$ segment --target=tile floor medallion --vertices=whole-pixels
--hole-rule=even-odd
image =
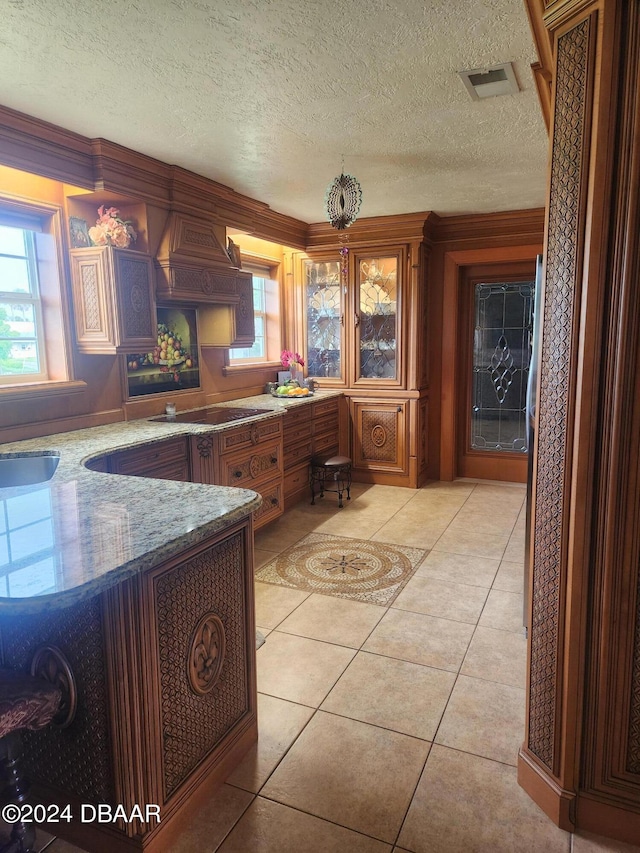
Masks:
[[[428,554],[428,550],[322,534],[310,533],[255,573],[256,580],[297,589],[386,606],[392,603]]]

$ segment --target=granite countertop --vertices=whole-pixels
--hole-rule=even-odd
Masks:
[[[35,613],[47,608],[68,606],[79,600],[97,594],[131,576],[159,564],[254,511],[260,506],[261,496],[250,490],[154,479],[152,489],[146,478],[92,472],[84,464],[97,456],[182,435],[207,433],[233,428],[243,423],[286,415],[287,409],[341,394],[327,390],[310,397],[291,400],[262,395],[227,401],[216,406],[264,409],[263,414],[221,425],[157,422],[145,419],[101,426],[0,445],[0,457],[35,452],[61,455],[57,470],[50,481],[29,486],[0,488],[0,611]]]

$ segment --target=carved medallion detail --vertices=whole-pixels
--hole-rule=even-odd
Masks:
[[[260,457],[256,456],[252,456],[249,463],[249,470],[251,478],[254,479],[260,475],[262,468],[262,461]]]
[[[188,677],[191,687],[195,693],[202,695],[213,689],[219,679],[225,656],[226,644],[224,626],[219,617],[214,612],[208,612],[199,621],[193,633],[187,664]]]
[[[396,442],[397,420],[396,413],[389,411],[371,411],[363,410],[362,415],[362,453],[365,460],[376,462],[396,462]]]
[[[62,696],[59,709],[51,724],[63,729],[67,728],[75,718],[77,707],[77,685],[71,667],[64,653],[56,646],[42,645],[37,648],[32,659],[30,669],[31,675],[44,679],[60,689]]]
[[[212,273],[207,269],[202,270],[202,289],[204,293],[209,294],[213,293],[214,287]]]
[[[197,440],[197,449],[200,457],[205,458],[209,458],[212,453],[213,443],[213,439],[208,436],[200,436]]]
[[[534,536],[532,621],[530,627],[531,647],[529,729],[528,748],[554,773],[558,772],[556,743],[558,723],[556,713],[561,649],[560,600],[566,540],[565,498],[564,491],[568,450],[567,443],[571,377],[574,371],[574,352],[573,317],[580,272],[578,260],[581,233],[582,171],[583,153],[589,142],[585,132],[589,88],[588,69],[590,37],[590,20],[586,19],[558,39],[557,80],[549,213],[549,236],[547,256],[540,398]]]
[[[380,448],[386,443],[387,439],[387,433],[385,429],[382,425],[378,424],[371,430],[371,438],[372,442],[376,447]]]

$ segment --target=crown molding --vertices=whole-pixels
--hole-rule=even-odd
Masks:
[[[435,223],[440,219],[432,212],[424,211],[422,212],[357,219],[348,229],[339,232],[327,222],[313,223],[308,226],[307,250],[336,247],[341,244],[341,234],[345,243],[353,247],[375,242],[377,246],[402,242],[431,240]]]
[[[302,221],[272,210],[268,205],[236,192],[232,188],[177,166],[171,165],[102,138],[90,139],[0,105],[0,163],[5,165],[92,190],[116,194],[167,209],[172,209],[213,220],[218,223],[238,228],[259,237],[299,249],[306,246],[307,225]]]
[[[494,240],[504,242],[505,238],[523,239],[527,242],[542,242],[544,232],[545,208],[530,209],[484,214],[463,215],[441,218],[436,229],[435,242],[439,244],[463,244],[468,241],[477,242],[478,239],[485,239],[489,247]]]

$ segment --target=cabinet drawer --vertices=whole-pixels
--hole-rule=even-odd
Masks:
[[[339,398],[336,397],[329,400],[313,403],[313,415],[314,419],[321,417],[324,415],[331,413],[337,418],[339,413]]]
[[[337,455],[339,451],[339,448],[337,432],[333,432],[321,436],[317,436],[314,440],[313,447],[313,455]]]
[[[309,438],[308,440],[294,445],[289,449],[286,450],[284,457],[284,469],[286,471],[304,462],[309,462],[312,454],[312,440]]]
[[[283,422],[285,433],[289,427],[300,424],[304,422],[310,422],[312,414],[312,406],[308,404],[303,404],[296,408],[287,410],[283,418]]]
[[[309,468],[307,464],[296,468],[285,474],[284,483],[284,494],[286,498],[305,489],[309,488]]]
[[[223,431],[219,434],[219,449],[221,454],[233,452],[243,448],[254,447],[263,442],[278,439],[282,436],[282,418],[274,418],[263,422],[255,422],[239,427]]]
[[[281,515],[284,509],[284,502],[283,485],[281,479],[276,479],[265,483],[258,488],[258,492],[262,495],[263,501],[259,509],[254,512],[253,517],[255,530],[268,523]]]
[[[282,446],[280,442],[258,447],[251,453],[243,452],[221,458],[221,479],[222,485],[251,488],[254,481],[263,479],[272,475],[282,474]]]
[[[313,429],[311,421],[307,423],[284,429],[284,439],[285,453],[293,444],[311,440]]]
[[[186,438],[177,438],[113,454],[110,461],[110,465],[112,473],[135,476],[143,476],[170,479],[189,479],[189,471]],[[181,470],[186,473],[184,477],[166,476],[167,471],[176,473]]]
[[[314,435],[318,436],[323,434],[330,433],[337,437],[339,429],[339,422],[337,414],[329,413],[315,420],[313,426]]]

